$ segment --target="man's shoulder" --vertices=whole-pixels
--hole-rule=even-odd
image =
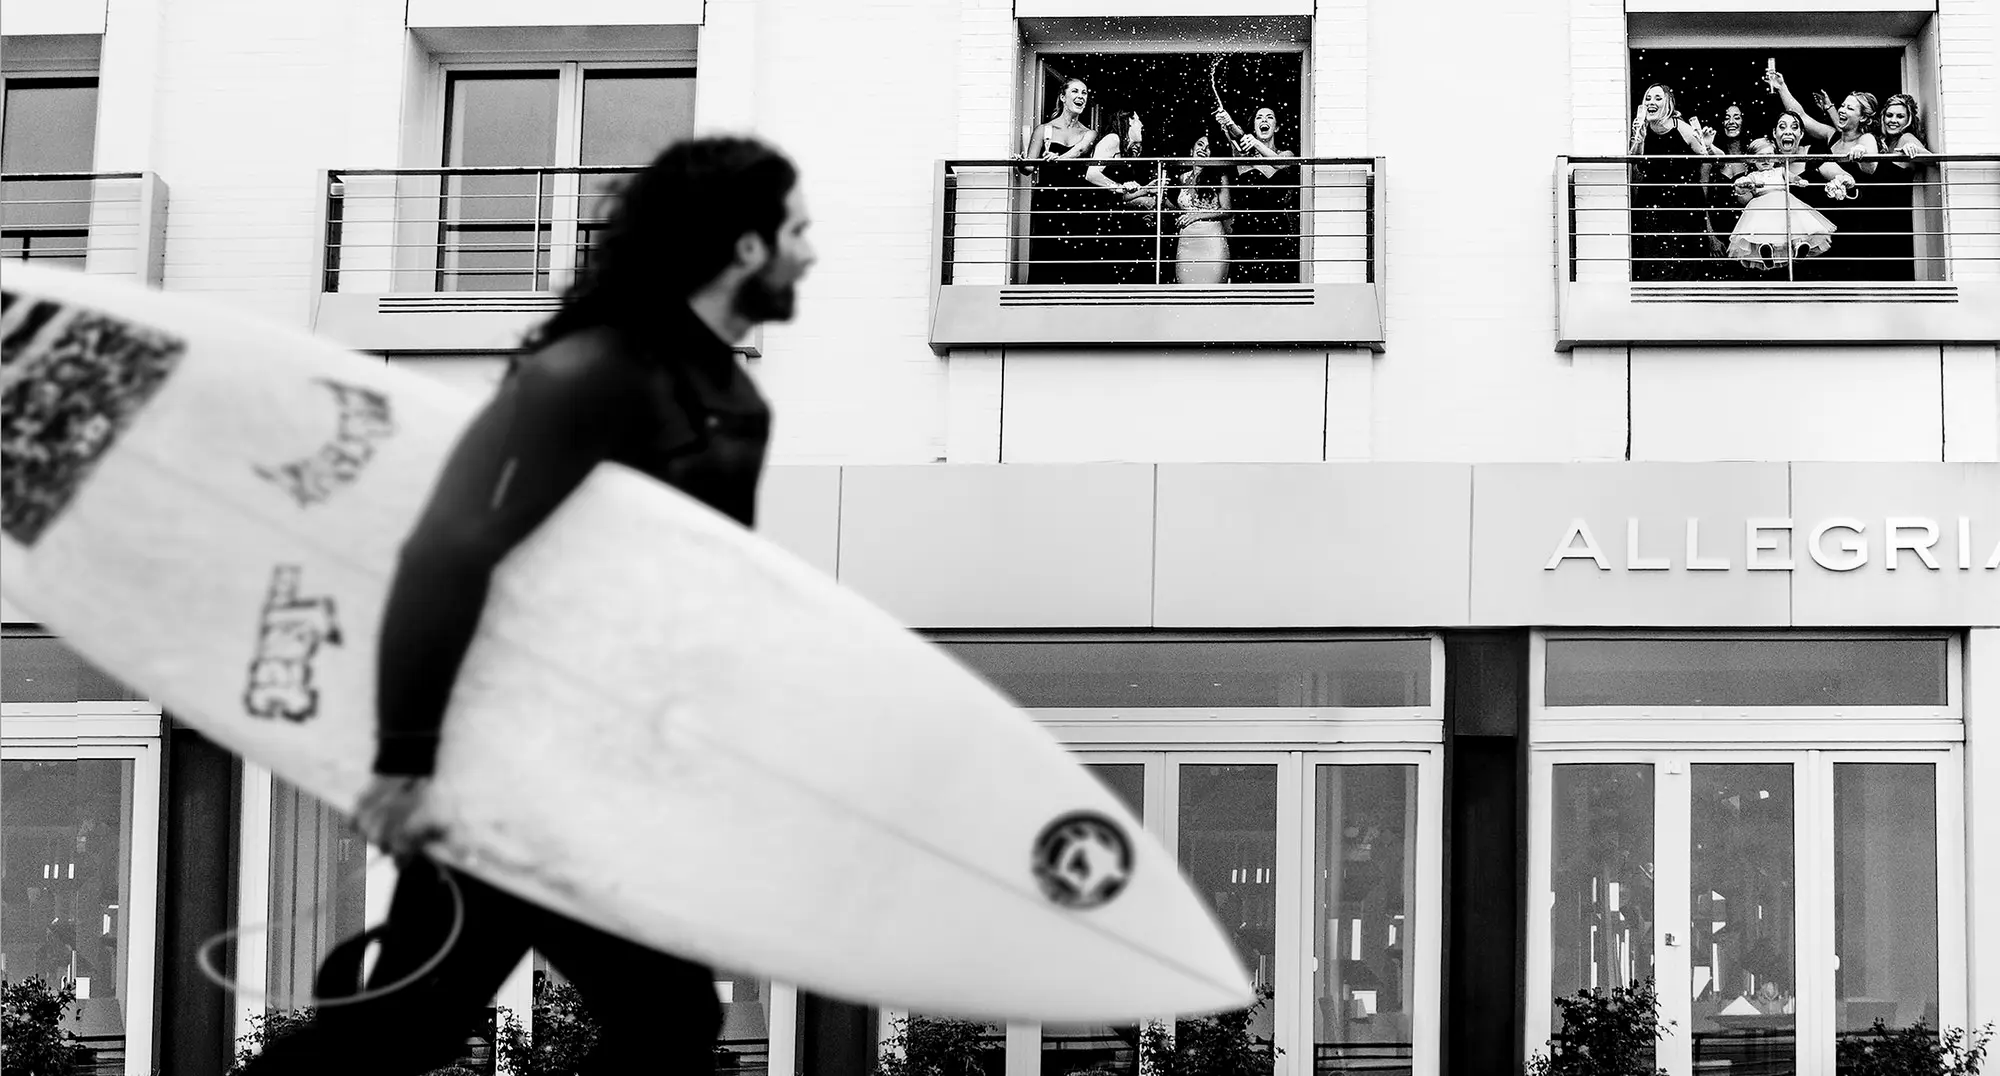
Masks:
[[[593,396],[624,393],[642,380],[641,365],[633,360],[627,345],[615,330],[605,327],[592,327],[567,334],[521,356],[517,361],[515,377],[523,385],[545,390]]]

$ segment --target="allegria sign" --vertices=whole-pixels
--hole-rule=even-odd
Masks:
[[[1933,517],[1892,516],[1882,519],[1878,528],[1856,517],[1829,517],[1804,527],[1785,517],[1752,517],[1743,521],[1738,549],[1717,553],[1726,540],[1712,536],[1705,551],[1700,518],[1685,518],[1681,558],[1660,554],[1658,538],[1644,538],[1639,517],[1627,517],[1623,571],[1727,571],[1740,567],[1752,571],[1794,571],[1800,564],[1795,552],[1802,537],[1809,561],[1828,571],[1850,572],[1876,563],[1886,570],[1921,567],[1929,571],[2000,571],[2000,540],[1982,526],[1981,542],[1992,541],[1991,552],[1980,558],[1971,517],[1960,516],[1943,524]],[[1554,571],[1570,560],[1590,561],[1601,571],[1615,570],[1586,520],[1577,517],[1568,524],[1543,570]],[[1740,550],[1740,563],[1732,554]]]

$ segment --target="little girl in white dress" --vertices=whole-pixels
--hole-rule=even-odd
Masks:
[[[1792,172],[1793,165],[1775,158],[1775,147],[1769,139],[1759,138],[1748,147],[1758,157],[1754,170],[1736,179],[1735,190],[1754,194],[1742,211],[1728,245],[1728,255],[1749,268],[1766,270],[1781,267],[1792,259],[1825,253],[1831,246],[1831,235],[1838,229],[1826,217],[1789,192],[1792,185],[1808,185],[1801,172]]]

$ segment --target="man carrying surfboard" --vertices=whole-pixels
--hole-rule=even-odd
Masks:
[[[435,960],[435,968],[403,988],[347,1004],[323,1004],[310,1027],[273,1043],[246,1070],[246,1076],[317,1073],[422,1073],[456,1058],[473,1021],[531,945],[577,986],[602,1032],[583,1073],[711,1072],[720,1014],[710,969],[577,922],[444,867],[414,862],[422,847],[441,833],[425,802],[447,703],[482,614],[491,575],[507,554],[552,514],[601,461],[615,461],[655,477],[750,527],[769,434],[771,412],[731,349],[754,325],[793,316],[796,285],[815,261],[797,169],[779,152],[753,139],[713,137],[682,141],[666,150],[624,190],[586,269],[454,447],[400,556],[383,620],[377,676],[378,742],[374,781],[360,801],[356,820],[368,838],[404,862],[369,986],[397,983]],[[330,958],[322,978],[343,968]]]

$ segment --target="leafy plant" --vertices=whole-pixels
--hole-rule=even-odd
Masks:
[[[1250,1007],[1213,1015],[1175,1021],[1171,1035],[1163,1023],[1149,1024],[1141,1035],[1142,1066],[1156,1076],[1268,1076],[1282,1052],[1275,1044],[1257,1039],[1248,1028],[1253,1017],[1270,1002],[1272,994],[1266,990]]]
[[[1614,987],[1610,991],[1582,990],[1573,995],[1554,999],[1560,1014],[1560,1033],[1549,1041],[1547,1054],[1538,1052],[1527,1065],[1528,1076],[1629,1076],[1650,1071],[1665,1076],[1665,1070],[1652,1067],[1649,1062],[1668,1026],[1658,1019],[1658,999],[1651,979],[1626,987]]]
[[[66,1014],[73,1021],[81,1021],[81,1011],[68,1013],[75,1002],[75,982],[66,980],[54,987],[38,975],[17,982],[0,984],[0,1074],[7,1076],[73,1076],[94,1060],[94,1051],[83,1045],[75,1034],[62,1026]]]
[[[229,1076],[239,1073],[269,1045],[307,1028],[313,1022],[315,1010],[309,1007],[271,1011],[250,1017],[250,1030],[238,1038],[238,1048],[234,1063],[229,1072]],[[461,1063],[455,1062],[430,1072],[425,1076],[482,1076]]]
[[[1985,1026],[1969,1040],[1964,1028],[1950,1028],[1940,1033],[1932,1029],[1927,1020],[1921,1019],[1907,1028],[1890,1029],[1878,1018],[1868,1032],[1842,1038],[1837,1052],[1841,1076],[1979,1076],[1988,1040],[1993,1032],[1992,1025]]]
[[[894,1031],[882,1050],[875,1069],[876,1076],[982,1076],[1000,1063],[1003,1048],[990,1038],[987,1025],[972,1021],[912,1015],[894,1022]]]
[[[544,974],[537,974],[531,1006],[532,1032],[524,1027],[514,1012],[503,1009],[497,1048],[500,1064],[515,1076],[575,1076],[599,1039],[599,1026],[586,1008],[580,992],[573,985]]]

